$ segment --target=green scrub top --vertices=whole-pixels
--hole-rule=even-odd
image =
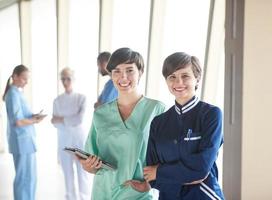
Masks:
[[[101,169],[95,174],[94,179],[92,193],[92,200],[123,200],[128,199],[147,200],[152,199],[152,195],[148,192],[144,193],[140,193],[129,186],[125,187],[123,183],[128,180],[143,180],[143,168],[145,164],[147,146],[149,134],[150,124],[154,117],[162,113],[165,109],[165,105],[159,101],[143,97],[138,102],[128,119],[123,121],[119,112],[117,104],[117,100],[100,106],[94,113],[91,129],[86,143],[85,150],[90,153],[97,155],[102,159],[112,164],[118,168],[114,171],[105,169]]]

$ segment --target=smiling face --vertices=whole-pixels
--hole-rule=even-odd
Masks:
[[[186,103],[188,101],[195,95],[196,91],[196,87],[199,81],[194,75],[191,65],[188,65],[184,68],[182,68],[174,72],[168,76],[167,75],[166,82],[169,90],[175,97],[177,102],[181,104],[182,105]]]
[[[119,94],[125,94],[130,93],[137,92],[138,83],[142,73],[139,71],[135,63],[130,63],[132,64],[123,63],[125,64],[120,64],[116,66],[116,68],[111,71],[111,74],[112,80],[114,84],[117,89]]]

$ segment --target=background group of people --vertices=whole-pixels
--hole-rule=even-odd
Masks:
[[[56,98],[53,105],[53,115],[51,121],[58,131],[58,153],[65,179],[67,199],[77,199],[74,183],[77,183],[79,190],[79,199],[108,200],[142,199],[147,200],[152,199],[151,188],[159,189],[159,199],[166,200],[225,199],[217,179],[218,175],[216,161],[218,151],[223,142],[222,123],[222,115],[219,108],[199,100],[196,93],[200,80],[202,71],[198,59],[183,52],[177,52],[168,56],[163,63],[162,72],[169,90],[175,98],[175,104],[166,112],[163,102],[145,97],[139,90],[138,85],[144,71],[144,62],[141,54],[128,48],[119,48],[111,55],[107,52],[101,53],[98,57],[97,62],[101,75],[110,75],[111,79],[106,84],[96,103],[91,126],[88,136],[82,129],[82,120],[85,112],[86,104],[85,96],[73,91],[74,72],[69,68],[64,68],[60,75],[65,92]],[[45,117],[40,114],[33,114],[29,108],[20,90],[27,84],[28,70],[24,65],[18,65],[14,70],[11,77],[12,83],[8,80],[7,86],[3,98],[6,103],[8,119],[8,136],[9,150],[13,157],[16,174],[14,184],[14,194],[15,200],[22,199],[30,200],[35,199],[36,177],[36,152],[34,124],[39,122]],[[73,157],[62,150],[66,146],[81,148],[94,155],[85,160]],[[117,170],[110,170],[102,167],[102,159],[115,166]],[[91,191],[88,173],[95,174]],[[78,180],[74,181],[73,161],[76,166]]]

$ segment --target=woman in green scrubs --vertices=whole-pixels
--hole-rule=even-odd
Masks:
[[[95,174],[94,179],[92,193],[92,200],[122,200],[127,199],[148,200],[153,198],[150,192],[139,192],[133,189],[129,184],[124,184],[134,179],[134,183],[144,185],[143,168],[145,165],[145,158],[149,133],[150,124],[153,118],[163,112],[165,108],[164,104],[158,101],[144,97],[137,87],[144,70],[144,64],[142,56],[138,53],[128,48],[122,48],[117,50],[113,53],[107,66],[109,72],[115,87],[118,91],[118,99],[111,102],[104,104],[94,112],[92,124],[86,144],[85,151],[97,156],[91,156],[86,160],[79,160],[86,171]],[[115,166],[116,170],[103,169],[101,159]]]

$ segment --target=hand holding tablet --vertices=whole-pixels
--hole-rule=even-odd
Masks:
[[[87,159],[90,156],[94,156],[82,150],[77,148],[65,147],[63,150],[67,152],[71,153],[83,159]],[[101,167],[105,169],[112,170],[116,170],[116,167],[107,162],[106,161],[102,160],[102,165]]]

